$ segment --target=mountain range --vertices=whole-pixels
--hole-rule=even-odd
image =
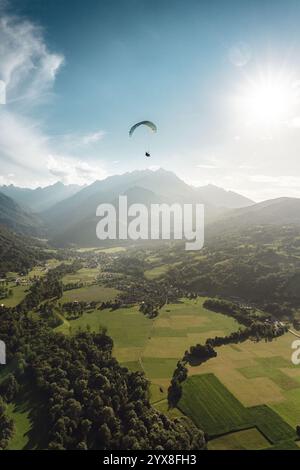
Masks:
[[[74,185],[64,185],[61,181],[43,188],[39,187],[35,189],[23,188],[12,185],[8,185],[0,186],[0,192],[13,199],[19,204],[25,208],[38,213],[47,209],[59,202],[75,194],[83,188],[82,186]]]
[[[223,189],[210,186],[196,188],[187,184],[172,172],[161,169],[155,171],[149,170],[137,171],[109,177],[104,180],[98,181],[80,191],[73,196],[57,204],[40,214],[47,225],[51,237],[59,246],[68,243],[95,245],[97,241],[95,231],[97,220],[95,215],[96,209],[100,203],[111,203],[116,204],[119,195],[127,195],[130,203],[134,202],[143,204],[147,206],[151,203],[201,203],[205,204],[206,217],[208,221],[213,220],[223,212],[233,207],[244,207],[254,202],[234,192],[229,193]],[[236,194],[236,202],[233,201]],[[206,195],[206,187],[208,190]]]
[[[60,183],[43,188],[32,189],[20,188],[11,185],[0,187],[0,223],[17,233],[36,236],[46,235],[49,240],[59,247],[74,244],[84,246],[94,246],[100,243],[96,237],[96,225],[99,220],[96,216],[96,209],[100,203],[108,203],[117,204],[119,195],[127,195],[129,204],[136,203],[141,203],[148,206],[152,203],[203,203],[205,207],[205,217],[207,225],[213,226],[215,230],[221,231],[233,226],[240,227],[248,224],[252,225],[269,224],[300,224],[300,199],[294,198],[280,198],[257,203],[233,191],[228,191],[213,185],[208,185],[196,188],[189,185],[172,172],[161,169],[155,171],[149,170],[137,171],[108,177],[84,187],[74,185],[66,186]]]
[[[45,236],[45,230],[44,223],[40,217],[29,211],[27,211],[22,207],[13,199],[0,192],[0,224],[18,234],[37,237],[41,237]]]

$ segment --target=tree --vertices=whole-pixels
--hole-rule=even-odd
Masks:
[[[20,387],[18,382],[15,377],[11,372],[1,384],[0,387],[0,394],[6,402],[11,402],[15,397],[18,392]]]

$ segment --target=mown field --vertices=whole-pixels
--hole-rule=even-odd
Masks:
[[[189,375],[213,373],[224,385],[244,406],[249,407],[266,404],[283,418],[293,428],[300,423],[300,367],[294,365],[291,361],[292,350],[291,345],[294,339],[292,334],[288,333],[272,342],[263,342],[256,343],[249,341],[236,345],[228,345],[217,349],[218,356],[199,366],[189,368]]]
[[[124,365],[132,370],[144,371],[151,382],[151,401],[160,409],[174,416],[180,410],[169,412],[166,400],[169,383],[178,360],[182,358],[184,351],[192,345],[218,335],[225,335],[237,329],[239,325],[231,318],[207,310],[203,307],[204,297],[196,300],[184,300],[176,304],[167,305],[162,308],[158,317],[154,319],[148,319],[135,307],[113,311],[107,310],[84,313],[81,318],[64,323],[58,330],[67,333],[73,332],[80,328],[85,329],[88,324],[92,331],[98,331],[100,327],[106,327],[114,342],[114,352],[117,359]],[[218,356],[199,366],[189,367],[189,375],[191,379],[199,374],[214,374],[223,388],[218,395],[221,404],[218,410],[213,407],[209,410],[215,420],[216,428],[210,422],[207,432],[213,435],[218,435],[243,429],[253,426],[253,416],[250,417],[248,408],[267,404],[269,412],[273,410],[284,425],[290,425],[293,431],[300,420],[300,368],[292,364],[290,358],[293,335],[287,334],[270,343],[262,342],[256,343],[249,341],[241,344],[224,346],[217,349]],[[266,447],[264,440],[264,431],[261,426],[258,434],[251,431],[252,440],[242,446],[247,446],[259,436],[258,448]],[[239,445],[238,441],[249,434],[245,433],[241,435],[231,435],[233,449]],[[227,408],[221,400],[225,399],[228,406],[228,393],[231,397],[232,404]],[[278,440],[272,439],[269,433],[268,445],[275,445]],[[279,441],[290,440],[291,434],[287,433]],[[186,402],[197,402],[197,397]],[[228,424],[226,416],[232,420]],[[208,392],[208,397],[214,396]],[[209,404],[205,401],[205,408]],[[218,445],[223,445],[220,440]]]
[[[294,428],[281,418],[276,412],[266,405],[262,405],[247,408],[220,382],[214,374],[202,374],[189,377],[184,384],[182,396],[178,404],[179,410],[192,419],[197,426],[207,432],[210,438],[209,448],[214,450],[231,449],[262,449],[272,447],[282,448],[286,445],[296,448],[296,442],[297,436]]]
[[[95,281],[99,273],[99,269],[95,268],[82,268],[80,269],[74,273],[72,273],[65,275],[62,279],[64,285],[71,283],[82,283],[86,284],[91,283]]]
[[[27,290],[28,290],[28,286],[16,286],[11,285],[7,286],[12,290],[12,296],[7,298],[3,299],[0,300],[0,304],[2,304],[7,307],[14,307],[17,305],[25,298]]]
[[[225,335],[238,329],[239,325],[231,318],[207,310],[203,307],[204,297],[196,300],[184,300],[176,304],[168,304],[161,309],[158,317],[154,319],[149,319],[139,312],[138,307],[124,308],[113,311],[107,310],[100,311],[96,310],[90,313],[84,313],[81,318],[69,322],[69,326],[65,324],[59,327],[58,331],[70,332],[88,325],[92,331],[98,331],[100,327],[105,326],[114,342],[114,352],[117,359],[132,370],[143,370],[152,383],[152,392],[154,401],[165,398],[168,386],[177,362],[182,356],[186,349],[197,342],[205,341],[208,336],[215,335]]]
[[[77,301],[84,301],[89,302],[93,301],[97,302],[101,302],[115,299],[119,291],[113,288],[106,287],[98,285],[89,285],[81,288],[64,291],[63,295],[60,299],[60,303],[72,302]]]
[[[214,374],[203,374],[189,377],[184,384],[182,396],[178,404],[178,408],[185,414],[191,418],[198,427],[205,430],[211,437],[222,434],[241,429],[252,427],[252,419],[248,411],[228,390],[216,377]]]

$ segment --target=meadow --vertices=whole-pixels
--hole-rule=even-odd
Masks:
[[[178,405],[179,410],[191,419],[200,428],[205,430],[210,437],[209,448],[214,450],[231,449],[261,449],[273,447],[282,448],[287,444],[295,448],[297,436],[294,428],[285,421],[274,411],[270,407],[263,405],[247,408],[225,387],[215,375],[211,373],[191,376],[183,384],[183,393]]]
[[[218,356],[199,366],[189,368],[189,375],[213,373],[224,385],[244,406],[249,407],[266,404],[277,413],[293,428],[300,423],[300,367],[295,365],[291,361],[291,345],[294,338],[292,334],[288,333],[270,342],[262,341],[258,343],[249,341],[236,345],[226,345],[217,349]]]
[[[78,301],[92,302],[93,301],[98,302],[102,302],[110,300],[114,300],[117,295],[119,291],[113,288],[110,288],[98,285],[92,285],[81,288],[64,291],[63,295],[60,300],[61,303],[64,303]]]
[[[69,283],[78,283],[80,282],[85,284],[86,283],[90,283],[95,282],[96,279],[99,274],[99,269],[95,268],[82,268],[80,269],[74,273],[70,273],[66,275],[62,278],[63,284],[65,285]]]
[[[2,304],[7,307],[14,307],[16,306],[25,298],[27,290],[28,290],[28,286],[21,286],[23,285],[18,286],[12,285],[7,286],[12,290],[12,296],[7,298],[3,299],[0,300],[0,304]]]
[[[133,370],[143,370],[152,383],[152,392],[155,396],[153,400],[166,398],[167,389],[178,360],[182,358],[185,350],[195,343],[201,341],[212,335],[225,335],[238,329],[239,326],[235,320],[220,314],[206,310],[203,306],[204,298],[193,300],[184,299],[176,304],[167,304],[160,311],[159,316],[154,319],[150,319],[143,315],[137,307],[123,308],[114,311],[108,310],[96,310],[90,313],[85,313],[79,318],[61,326],[56,330],[66,332],[74,332],[79,328],[85,329],[88,325],[91,331],[98,331],[100,327],[106,327],[108,333],[114,341],[114,353],[119,362]],[[67,291],[64,295],[74,292]]]
[[[204,429],[211,437],[250,427],[253,425],[251,416],[247,409],[240,403],[216,377],[214,374],[202,374],[189,377],[184,384],[182,396],[178,404],[178,408],[186,415],[189,416],[200,429]]]

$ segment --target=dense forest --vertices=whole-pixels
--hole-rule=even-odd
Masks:
[[[277,226],[263,226],[249,227],[216,235],[208,233],[206,244],[199,257],[188,255],[182,250],[170,254],[168,264],[172,258],[172,264],[165,277],[172,284],[186,291],[205,295],[232,298],[241,301],[253,303],[260,306],[266,311],[273,314],[279,318],[292,316],[293,309],[300,306],[300,293],[299,289],[300,273],[300,230],[298,226],[291,225],[282,227]],[[163,256],[167,259],[167,251]]]
[[[38,261],[47,259],[48,256],[43,249],[42,244],[37,241],[25,236],[13,233],[12,231],[3,226],[0,226],[0,273],[5,273],[9,271],[26,272],[38,262]]]

